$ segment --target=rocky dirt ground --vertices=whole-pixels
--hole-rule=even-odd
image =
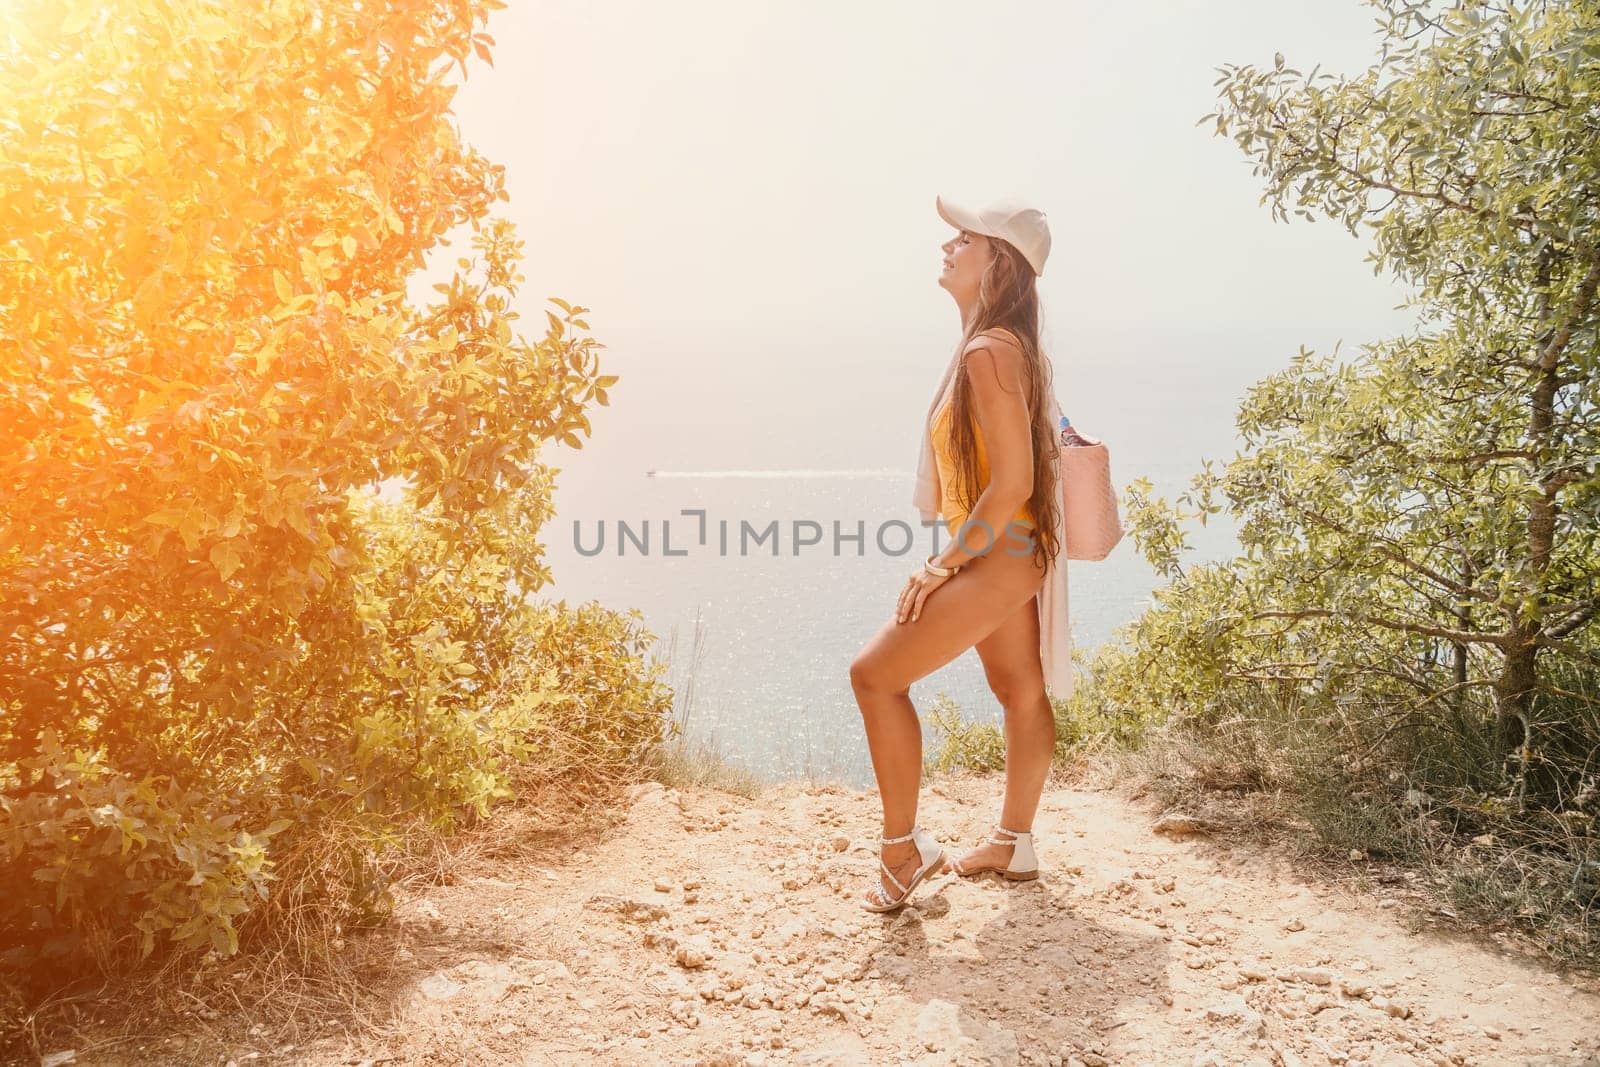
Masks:
[[[875,916],[854,901],[873,882],[880,811],[875,793],[786,785],[755,800],[713,791],[681,791],[650,783],[638,787],[624,822],[555,863],[470,872],[402,903],[390,933],[396,946],[362,1025],[291,1048],[247,1020],[227,1025],[216,1062],[369,1065],[382,1063],[639,1064],[884,1064],[1217,1065],[1600,1064],[1600,990],[1484,941],[1416,927],[1402,884],[1362,892],[1300,880],[1282,855],[1153,831],[1157,811],[1112,792],[1048,789],[1034,826],[1042,874],[1032,883],[945,875],[923,883],[901,912]],[[960,779],[925,787],[918,819],[955,855],[979,841],[998,807],[999,779]]]

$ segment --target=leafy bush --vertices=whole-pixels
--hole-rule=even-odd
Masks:
[[[502,171],[461,142],[450,116],[450,70],[494,43],[480,28],[499,0],[401,5],[293,0],[267,5],[178,0],[160,5],[24,0],[5,19],[12,45],[0,51],[5,151],[0,160],[0,704],[0,961],[45,982],[48,962],[112,961],[164,947],[227,954],[285,899],[371,918],[386,906],[385,853],[414,833],[447,829],[509,795],[528,766],[614,773],[659,736],[670,695],[640,653],[651,638],[636,616],[529,601],[550,580],[537,534],[549,516],[553,472],[539,459],[546,441],[580,447],[589,402],[608,400],[583,309],[557,300],[532,344],[517,333],[520,240],[490,209],[505,196]],[[407,298],[408,280],[458,227],[469,231],[471,251],[425,307]]]
[[[958,704],[942,691],[926,714],[926,722],[935,732],[936,741],[925,759],[925,765],[940,772],[962,768],[979,774],[1004,769],[1006,748],[1003,730],[991,723],[970,722],[965,719]]]
[[[373,622],[359,647],[332,661],[307,654],[308,666],[337,676],[336,687],[319,686],[316,672],[251,716],[230,718],[225,741],[203,714],[168,732],[149,751],[171,773],[131,773],[110,763],[107,746],[65,749],[53,727],[42,735],[40,752],[13,768],[21,787],[0,800],[0,876],[15,889],[0,906],[0,931],[14,967],[72,955],[134,933],[147,954],[163,936],[182,946],[231,953],[238,947],[239,918],[266,901],[280,877],[317,881],[316,904],[371,918],[384,912],[389,900],[380,855],[410,831],[451,828],[462,816],[482,815],[526,774],[620,773],[663,738],[672,696],[642,657],[650,637],[634,612],[531,602],[508,585],[509,566],[482,552],[463,570],[424,512],[371,499],[351,509],[370,536],[368,584],[353,616]],[[209,748],[207,760],[192,758],[201,743]]]
[[[1093,758],[1097,753],[1128,748],[1139,744],[1149,723],[1137,717],[1145,711],[1117,706],[1097,683],[1094,674],[1087,671],[1070,698],[1050,700],[1056,735],[1051,767],[1060,770]],[[958,768],[981,774],[1005,769],[1006,741],[1003,724],[968,721],[959,705],[947,694],[941,693],[925,716],[934,738],[924,763],[932,770],[943,772]],[[1103,671],[1119,650],[1108,647],[1097,661]]]

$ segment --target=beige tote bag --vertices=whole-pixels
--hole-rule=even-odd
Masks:
[[[1117,498],[1111,479],[1108,449],[1103,442],[1071,428],[1063,431],[1060,447],[1060,479],[1064,524],[1064,551],[1067,559],[1096,561],[1105,559],[1123,536]]]

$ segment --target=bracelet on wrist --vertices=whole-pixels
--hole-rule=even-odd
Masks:
[[[961,563],[951,567],[939,566],[933,562],[935,556],[931,555],[924,561],[924,569],[929,573],[935,576],[946,578],[953,576],[961,569]]]

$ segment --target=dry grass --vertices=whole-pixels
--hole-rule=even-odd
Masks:
[[[648,755],[642,769],[647,776],[667,786],[682,789],[708,788],[752,798],[758,797],[765,787],[759,777],[746,769],[730,764],[724,757],[714,743],[701,741],[690,742],[679,738],[662,746]]]
[[[299,1045],[332,1028],[381,1026],[392,999],[377,981],[393,980],[396,937],[386,929],[387,909],[378,906],[356,917],[327,892],[330,858],[361,853],[354,838],[344,841],[324,837],[286,858],[271,900],[242,927],[240,953],[228,959],[174,951],[140,964],[119,951],[102,951],[100,973],[80,976],[22,1011],[20,994],[13,990],[10,1002],[16,1009],[5,1054],[35,1057],[60,1049],[77,1049],[79,1056],[115,1054],[159,1042],[163,1062],[183,1062],[188,1048],[209,1063],[200,1050],[224,1046],[234,1034],[232,1019],[250,1018],[267,1030],[277,1045]],[[516,801],[449,833],[418,826],[382,854],[383,901],[388,902],[477,873],[558,858],[576,842],[598,835],[626,812],[625,791],[640,775],[612,773],[523,780]]]
[[[643,775],[675,788],[711,788],[753,798],[759,795],[763,787],[759,776],[730,762],[722,753],[716,739],[690,739],[689,725],[696,701],[697,680],[705,656],[707,630],[702,610],[697,606],[688,653],[679,658],[679,630],[675,625],[669,632],[665,654],[674,701],[666,742],[645,755],[640,770]]]
[[[1466,936],[1483,937],[1588,973],[1600,973],[1600,874],[1580,859],[1594,844],[1565,819],[1501,813],[1493,817],[1501,830],[1480,835],[1452,816],[1450,798],[1413,789],[1395,772],[1380,775],[1377,784],[1339,773],[1337,741],[1299,724],[1291,735],[1270,715],[1211,724],[1203,733],[1174,725],[1152,730],[1139,746],[1107,753],[1089,775],[1091,783],[1118,786],[1136,796],[1150,795],[1162,810],[1179,810],[1204,822],[1215,835],[1262,845],[1284,845],[1315,877],[1397,897],[1410,906],[1411,920],[1444,925]]]

